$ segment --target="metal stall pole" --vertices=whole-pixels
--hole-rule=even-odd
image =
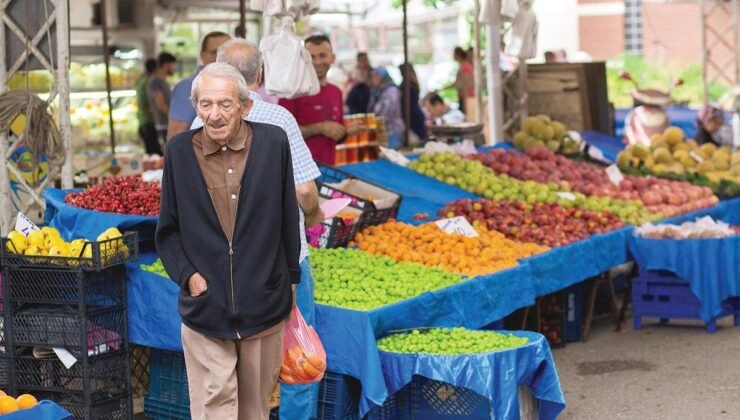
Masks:
[[[403,82],[404,89],[402,97],[402,104],[404,112],[404,136],[403,141],[405,145],[409,145],[410,141],[410,88],[409,71],[408,67],[409,63],[408,54],[408,31],[407,8],[407,0],[403,0],[403,47],[404,51]]]
[[[480,14],[480,0],[475,0],[474,5],[473,30],[474,28],[474,40],[473,44],[474,50],[474,81],[476,97],[476,106],[477,110],[476,115],[476,122],[482,125],[484,117],[482,90],[482,73],[480,43],[481,37],[479,16]]]
[[[71,135],[71,124],[69,112],[70,107],[69,92],[69,66],[70,62],[69,49],[69,5],[68,0],[56,0],[56,12],[57,16],[56,20],[57,36],[57,68],[56,73],[59,108],[59,129],[63,140],[65,159],[61,172],[61,180],[62,188],[68,189],[73,187],[73,158],[72,160],[73,149]]]
[[[239,11],[240,13],[239,26],[237,31],[239,36],[245,39],[247,34],[246,27],[246,0],[239,0]]]
[[[492,22],[488,22],[487,33],[487,41],[486,48],[488,65],[487,66],[488,108],[489,131],[488,144],[494,144],[498,141],[503,139],[503,117],[501,71],[499,64],[501,33],[500,35],[501,17],[500,12],[501,0],[486,0],[491,2],[491,10],[494,10]]]
[[[106,82],[106,91],[107,101],[109,108],[109,113],[108,117],[109,121],[110,135],[111,151],[115,162],[116,145],[115,132],[113,117],[113,108],[111,94],[112,89],[109,65],[110,67],[110,55],[108,38],[107,17],[107,0],[100,0],[100,5],[101,23],[103,39],[103,47]]]
[[[9,175],[7,170],[8,160],[7,162],[9,144],[8,139],[7,132],[3,129],[0,133],[0,235],[5,236],[9,233],[12,216],[12,206],[10,192],[10,186]],[[7,82],[8,78],[7,69],[6,55],[4,51],[0,56],[0,93],[4,93],[7,89]],[[5,23],[0,19],[0,45],[4,49],[6,45],[5,32]],[[10,6],[10,3],[0,4],[0,17],[4,17],[6,13],[6,8]]]

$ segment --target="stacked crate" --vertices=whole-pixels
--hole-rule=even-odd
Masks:
[[[79,258],[18,255],[7,251],[13,247],[6,240],[2,240],[2,275],[4,332],[0,346],[5,347],[5,355],[7,389],[11,395],[30,393],[41,399],[49,399],[63,406],[78,419],[129,419],[133,418],[131,392],[130,357],[126,308],[126,287],[124,263],[138,258],[138,242],[136,233],[127,233],[124,237],[101,242],[87,243]]]

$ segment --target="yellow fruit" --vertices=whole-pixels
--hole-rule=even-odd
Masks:
[[[715,170],[715,166],[714,165],[711,161],[707,160],[704,161],[698,165],[697,170],[699,173],[703,173],[705,174],[709,172],[711,172]]]
[[[660,163],[668,165],[669,164],[673,163],[673,158],[669,150],[662,148],[661,148],[654,151],[653,154],[656,163]]]
[[[699,148],[699,153],[706,159],[710,159],[713,155],[717,148],[716,147],[713,143],[704,143],[706,144],[702,144]]]
[[[28,246],[26,238],[23,234],[19,232],[14,230],[9,233],[7,238],[8,240],[6,247],[9,252],[20,254],[23,254]]]
[[[666,141],[664,140],[660,140],[653,142],[651,145],[651,149],[654,151],[661,148],[670,149],[670,147]]]
[[[670,165],[669,165],[667,169],[669,173],[670,172],[678,174],[682,174],[686,171],[685,170],[682,164],[678,162],[675,162]]]
[[[739,165],[740,165],[740,151],[737,151],[733,153],[731,157],[731,162],[732,166]]]
[[[698,146],[697,142],[693,139],[689,139],[686,143],[689,148],[689,150],[695,150],[699,147]]]
[[[672,150],[675,152],[676,151],[682,150],[687,152],[691,150],[690,147],[687,142],[681,142],[674,146]]]
[[[6,396],[7,395],[4,391],[0,390],[0,397]]]
[[[527,133],[531,133],[531,131],[534,126],[534,125],[539,123],[539,120],[535,117],[530,117],[532,116],[525,118],[525,120],[523,121],[521,129]]]
[[[106,230],[98,236],[96,240],[99,242],[102,241],[118,238],[123,236],[121,232],[115,227],[111,227]]]
[[[681,159],[680,161],[683,166],[688,169],[691,168],[695,168],[697,164],[697,163],[694,159],[687,155],[687,156]]]
[[[16,400],[18,407],[22,410],[31,408],[36,406],[38,403],[37,399],[33,395],[27,394],[23,394],[18,396]]]
[[[686,150],[678,149],[673,152],[673,158],[678,161],[681,161],[686,158],[689,157],[689,153]]]
[[[563,138],[567,130],[566,131],[566,126],[562,123],[558,121],[554,121],[550,124],[554,131],[555,139],[560,140]]]
[[[655,161],[653,157],[651,156],[647,156],[644,161],[643,163],[645,167],[646,167],[649,169],[653,168],[655,164]]]
[[[26,249],[24,253],[24,255],[31,256],[39,256],[44,254],[44,252],[43,248],[37,245],[29,245]]]
[[[636,157],[640,159],[644,159],[648,156],[650,155],[650,150],[646,147],[642,145],[636,145],[633,150],[633,155]]]
[[[681,142],[685,139],[683,131],[680,128],[673,126],[667,128],[664,132],[665,140],[666,138],[667,143],[673,146]]]
[[[665,164],[660,163],[653,165],[652,171],[658,174],[666,172],[667,168]]]
[[[665,137],[660,133],[656,133],[651,136],[650,139],[651,144],[653,144],[661,142],[665,142]]]
[[[0,414],[6,414],[20,410],[17,401],[8,395],[0,397]]]
[[[630,153],[626,151],[625,151],[618,153],[617,160],[617,165],[621,167],[625,167],[629,166],[632,157]]]
[[[54,237],[60,239],[61,239],[61,236],[58,230],[52,227],[46,226],[42,228],[41,229],[41,230],[47,238],[50,237]]]
[[[714,152],[712,156],[712,160],[716,162],[725,162],[729,165],[731,161],[731,155],[729,149],[723,147],[718,149]]]
[[[713,160],[715,165],[716,169],[720,171],[727,171],[730,169],[730,165],[728,161],[717,161]]]
[[[43,247],[44,245],[45,240],[45,236],[43,232],[41,230],[37,230],[30,233],[26,238],[28,246],[34,246]]]

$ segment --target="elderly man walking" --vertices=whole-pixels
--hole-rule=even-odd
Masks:
[[[269,396],[278,379],[281,361],[283,327],[292,306],[292,287],[300,281],[298,221],[298,211],[289,146],[285,131],[272,125],[242,121],[252,106],[246,82],[238,71],[228,64],[214,63],[205,67],[193,81],[192,99],[198,115],[205,123],[204,128],[181,133],[168,142],[166,149],[159,224],[156,233],[157,249],[170,277],[180,285],[179,311],[183,319],[182,340],[188,376],[192,419],[218,419],[261,420],[269,417]]]
[[[263,101],[259,94],[254,91],[260,83],[261,59],[259,50],[256,45],[242,38],[234,38],[221,45],[218,50],[217,61],[232,65],[243,75],[250,89],[250,97],[253,101],[253,107],[245,117],[246,121],[261,122],[278,126],[285,130],[290,144],[298,203],[301,210],[299,228],[301,239],[300,265],[301,269],[301,281],[297,288],[297,304],[304,318],[310,325],[314,325],[315,311],[313,278],[309,263],[308,252],[304,229],[320,223],[323,219],[323,213],[318,205],[318,193],[315,179],[321,174],[314,162],[295,119],[284,107]],[[281,417],[293,420],[310,419],[315,418],[318,395],[318,384],[310,385],[282,385],[280,411]],[[203,125],[202,121],[196,118],[190,128],[197,128]]]

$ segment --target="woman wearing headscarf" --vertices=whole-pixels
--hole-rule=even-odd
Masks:
[[[719,137],[715,136],[724,124],[724,116],[722,111],[710,105],[704,105],[697,115],[697,131],[695,137],[695,139],[698,144],[709,143],[720,145]]]
[[[385,119],[385,124],[388,137],[388,147],[392,149],[398,149],[402,146],[405,129],[405,125],[402,117],[401,104],[401,91],[390,76],[387,70],[383,67],[378,67],[372,71],[372,90],[369,111]]]
[[[425,116],[423,112],[419,101],[420,87],[417,76],[413,67],[410,63],[400,65],[399,69],[404,78],[401,84],[402,99],[405,92],[405,86],[407,82],[410,84],[410,93],[409,97],[410,107],[410,131],[423,143],[426,139],[427,135],[426,131]],[[408,80],[405,79],[404,66],[408,66]],[[405,122],[405,110],[402,109]]]

